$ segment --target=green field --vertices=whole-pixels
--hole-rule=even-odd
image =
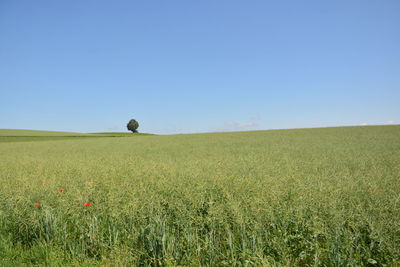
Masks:
[[[92,134],[58,134],[24,132],[0,131],[0,207],[0,266],[33,265],[83,265],[130,266],[134,265],[191,266],[236,266],[398,266],[400,262],[400,126],[368,126],[266,131],[159,136],[145,135],[131,135],[127,136]]]
[[[25,136],[32,137],[53,136],[55,137],[66,136],[83,136],[87,134],[69,132],[63,132],[49,131],[31,130],[27,130],[7,129],[0,129],[0,137],[7,136],[21,137]]]
[[[91,133],[84,133],[62,132],[47,131],[29,130],[22,130],[4,129],[0,129],[0,143],[5,142],[15,142],[38,141],[61,140],[82,138],[105,137],[126,137],[139,136],[150,135],[152,134],[142,133],[118,132]]]

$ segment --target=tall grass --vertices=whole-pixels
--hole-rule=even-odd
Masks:
[[[28,264],[113,265],[216,266],[248,265],[381,266],[400,265],[400,126],[383,126],[379,127],[356,127],[164,136],[142,136],[138,138],[91,138],[38,142],[9,142],[0,144],[0,265]]]

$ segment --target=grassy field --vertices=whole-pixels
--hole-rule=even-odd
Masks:
[[[81,138],[106,137],[130,137],[135,136],[152,135],[147,133],[141,133],[119,132],[91,133],[85,133],[63,132],[47,131],[27,130],[1,129],[0,130],[0,143],[5,142],[15,142],[38,141],[61,140]]]
[[[125,137],[110,136],[91,138],[50,139],[39,142],[29,132],[24,142],[10,140],[0,143],[0,265],[97,265],[120,266],[140,265],[185,266],[252,266],[400,266],[400,126],[370,126],[226,133],[156,136],[149,135]]]

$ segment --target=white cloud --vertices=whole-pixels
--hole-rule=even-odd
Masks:
[[[370,124],[367,123],[361,123],[361,126],[366,126]]]
[[[227,122],[221,127],[216,130],[219,131],[236,131],[251,130],[255,130],[259,128],[259,124],[253,121],[247,122],[240,122],[234,121],[231,121]]]
[[[240,122],[230,121],[225,124],[226,126],[238,129],[245,129],[250,127],[254,127],[258,126],[258,124],[254,122]]]
[[[259,123],[262,117],[258,114],[253,114],[248,120],[243,122],[235,121],[229,121],[225,123],[220,127],[215,130],[218,131],[241,131],[252,130],[256,130],[260,129],[260,125]]]
[[[394,120],[390,120],[385,123],[391,125],[396,124]]]

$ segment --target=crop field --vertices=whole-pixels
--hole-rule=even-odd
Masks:
[[[0,129],[0,266],[32,265],[77,266],[269,266],[400,266],[400,126],[368,126],[364,127],[347,127],[159,136],[153,135],[84,134],[33,132]]]
[[[139,133],[134,133],[136,134],[128,133],[92,133],[88,134],[65,132],[44,131],[30,130],[20,130],[4,129],[0,129],[0,142],[16,142],[35,141],[39,141],[60,140],[81,138],[90,137],[128,137],[136,136],[149,135],[151,134]]]

